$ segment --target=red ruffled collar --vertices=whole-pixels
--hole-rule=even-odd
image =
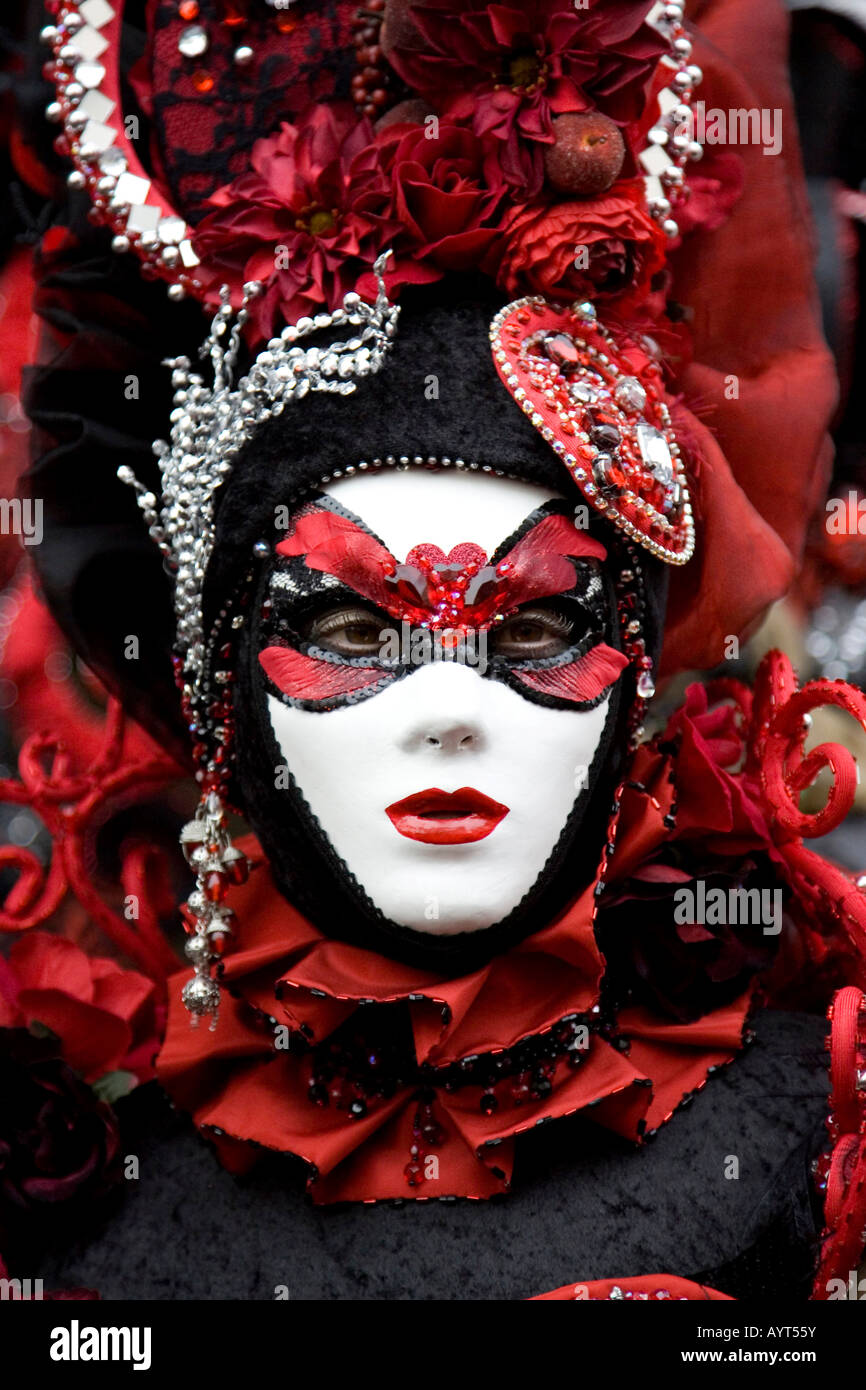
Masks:
[[[186,973],[170,982],[171,1014],[157,1073],[175,1100],[215,1142],[226,1165],[240,1171],[255,1161],[260,1147],[299,1156],[311,1166],[309,1187],[316,1202],[453,1196],[483,1198],[506,1192],[511,1186],[516,1137],[540,1124],[587,1109],[595,1121],[636,1142],[669,1119],[677,1107],[740,1048],[752,991],[691,1023],[671,1023],[642,1006],[629,1006],[601,1025],[600,987],[605,966],[593,932],[599,884],[623,880],[671,837],[674,760],[651,745],[638,750],[611,829],[617,852],[603,861],[595,880],[562,917],[478,970],[451,980],[324,937],[278,893],[255,841],[244,847],[258,865],[248,884],[232,893],[244,947],[226,959],[224,1000],[217,1032],[191,1029],[179,996]],[[702,742],[701,773],[693,790],[725,840],[770,843],[756,807],[716,765],[710,778],[711,747],[689,722],[684,743]],[[364,1022],[378,1012],[370,1004],[402,1009],[414,1075],[377,1087],[378,1045],[365,1043]],[[346,1043],[358,1026],[354,1075],[340,1072]],[[700,829],[701,816],[683,807],[683,786],[678,786],[677,818]]]

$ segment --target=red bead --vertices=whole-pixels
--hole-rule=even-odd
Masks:
[[[445,1134],[440,1125],[433,1119],[428,1117],[422,1123],[419,1130],[420,1136],[428,1147],[441,1147],[445,1142]]]
[[[234,27],[245,24],[247,20],[246,7],[244,0],[220,0],[220,22],[229,27]]]
[[[204,882],[204,892],[209,901],[216,903],[222,901],[226,894],[228,885],[225,877],[220,871],[212,871],[206,875]]]
[[[249,862],[244,856],[235,860],[230,860],[226,867],[226,872],[228,877],[233,884],[240,885],[246,882],[249,876]]]
[[[214,78],[210,73],[202,69],[198,69],[192,75],[192,81],[197,91],[204,94],[210,92],[214,86]]]
[[[331,1082],[328,1087],[328,1094],[331,1101],[337,1108],[343,1108],[347,1102],[348,1098],[350,1094],[347,1090],[346,1084],[343,1079],[338,1077]]]

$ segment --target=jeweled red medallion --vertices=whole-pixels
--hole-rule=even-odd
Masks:
[[[686,564],[694,551],[694,529],[683,457],[672,428],[659,364],[641,344],[600,324],[592,304],[554,305],[537,296],[512,302],[494,317],[490,333],[495,363],[506,388],[570,472],[588,503],[646,548],[670,564]]]

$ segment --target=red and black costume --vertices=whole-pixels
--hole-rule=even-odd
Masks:
[[[103,1229],[44,1256],[46,1278],[120,1297],[270,1297],[287,1249],[296,1263],[294,1298],[724,1299],[774,1293],[828,1299],[861,1258],[866,1207],[866,901],[854,881],[803,846],[845,816],[857,774],[844,748],[803,749],[810,710],[832,703],[866,725],[866,699],[838,681],[798,687],[787,658],[768,656],[751,691],[727,679],[694,687],[651,739],[639,727],[657,677],[711,665],[792,581],[823,482],[833,378],[814,318],[798,172],[748,146],[685,169],[656,136],[702,75],[708,104],[786,106],[778,11],[701,3],[687,19],[638,2],[583,13],[558,0],[529,6],[345,5],[53,0],[47,68],[58,158],[73,160],[68,205],[41,241],[35,306],[46,328],[27,396],[38,439],[28,483],[47,508],[37,566],[43,592],[72,644],[164,750],[125,728],[113,699],[107,740],[90,767],[32,726],[5,794],[35,808],[56,842],[48,870],[23,849],[4,852],[19,874],[0,919],[18,937],[0,977],[0,1035],[17,1098],[0,1247],[11,1268],[48,1190],[28,1168],[34,1086],[76,1096],[90,1126],[68,1192],[77,1199],[112,1185],[121,1126],[144,1156],[141,1182]],[[489,674],[556,708],[590,705],[615,687],[598,767],[534,890],[509,918],[470,939],[426,940],[384,919],[354,881],[301,797],[277,794],[265,694],[323,711],[375,695],[407,670],[331,661],[305,646],[268,597],[275,571],[297,592],[328,576],[404,622],[459,631],[542,593],[582,604],[593,640],[556,666],[496,665]],[[191,366],[204,303],[213,311],[226,284],[210,353],[220,377],[232,308],[242,310],[230,351],[264,381],[298,340],[307,385],[226,446],[206,559],[188,585],[207,659],[176,643],[169,582],[117,465],[136,475],[141,509],[171,568],[176,517],[161,511],[151,437],[216,399]],[[542,482],[588,513],[582,532],[554,507],[494,556],[469,546],[395,556],[320,494],[344,470],[455,465]],[[139,788],[169,788],[184,765],[198,770],[204,809],[183,828],[184,848],[209,893],[183,908],[194,971],[182,967],[169,867],[142,833],[111,843],[121,901],[107,902],[88,877],[100,832]],[[401,299],[398,331],[351,396],[321,383],[339,370],[306,354],[305,339],[353,318],[355,288],[376,302],[357,322],[390,339],[388,296]],[[724,891],[782,891],[785,912],[778,936],[672,918],[675,889],[701,881]],[[51,919],[83,938],[72,894],[112,943],[114,961],[33,930]],[[825,810],[803,814],[798,795],[827,766],[835,779]],[[243,812],[256,834],[229,847],[224,836],[223,806]],[[576,119],[601,120],[602,153],[584,160]],[[279,505],[292,513],[275,558],[262,540]],[[185,1006],[211,1013],[223,996],[216,1031],[190,1030]],[[600,563],[599,599],[591,601],[581,562]],[[168,1274],[161,1257],[169,1221],[177,1255]],[[433,376],[439,389],[418,408],[418,384]],[[132,107],[144,135],[136,144],[123,124]],[[25,1028],[50,1028],[37,1057]],[[173,355],[174,400],[161,359]]]

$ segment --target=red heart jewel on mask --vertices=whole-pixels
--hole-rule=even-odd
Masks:
[[[624,331],[600,323],[592,304],[557,305],[538,297],[520,299],[500,310],[491,323],[491,343],[497,372],[512,397],[568,470],[587,502],[617,527],[665,562],[679,565],[687,562],[694,550],[694,529],[683,450],[674,433],[661,370],[650,349]]]
[[[440,547],[430,543],[424,543],[414,546],[406,557],[406,565],[421,566],[424,562],[435,565],[452,565],[463,569],[470,564],[487,565],[487,555],[481,547],[472,542],[464,542],[457,545],[446,555]]]

